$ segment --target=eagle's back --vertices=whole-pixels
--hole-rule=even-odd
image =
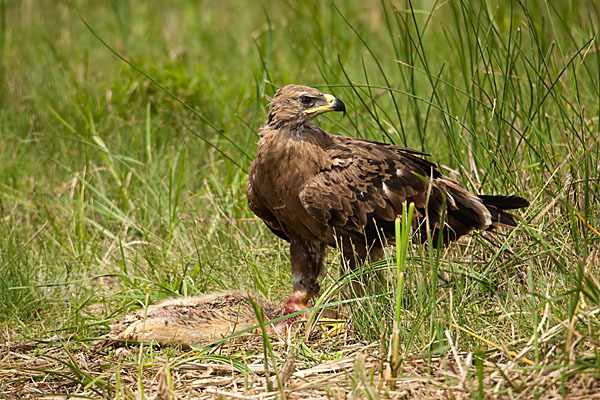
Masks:
[[[413,227],[422,233],[421,238],[426,241],[428,229],[435,238],[438,234],[445,208],[444,244],[454,240],[476,229],[487,229],[497,222],[513,221],[512,216],[493,204],[493,196],[481,197],[468,191],[456,181],[442,174],[435,165],[423,157],[423,153],[398,146],[345,136],[330,135],[313,125],[305,127],[304,136],[291,138],[277,131],[264,132],[254,161],[251,166],[248,187],[248,197],[251,208],[275,233],[284,238],[295,235],[308,239],[317,239],[330,245],[336,245],[336,237],[350,237],[356,243],[366,246],[381,244],[380,238],[394,238],[394,219],[401,214],[404,203],[415,203]]]

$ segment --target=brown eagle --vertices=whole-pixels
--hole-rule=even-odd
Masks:
[[[298,85],[288,85],[277,91],[271,103],[267,121],[259,130],[260,137],[256,156],[250,167],[247,191],[249,206],[256,215],[262,219],[273,233],[290,243],[293,294],[285,301],[287,313],[306,309],[308,299],[319,292],[317,279],[322,269],[327,246],[338,246],[351,268],[368,258],[373,261],[381,257],[386,239],[395,238],[394,219],[399,215],[405,202],[416,204],[413,227],[421,232],[422,241],[426,240],[427,224],[435,239],[439,236],[444,200],[447,208],[442,238],[445,245],[476,229],[487,230],[500,225],[511,227],[516,226],[514,217],[503,210],[527,207],[529,202],[522,197],[474,195],[456,181],[440,173],[435,164],[422,158],[428,154],[395,145],[350,137],[331,135],[310,122],[317,116],[328,111],[346,111],[344,103],[333,96],[312,88]]]

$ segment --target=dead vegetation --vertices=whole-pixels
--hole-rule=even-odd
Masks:
[[[175,348],[159,348],[147,345],[119,347],[107,346],[101,341],[71,343],[68,338],[53,342],[38,342],[30,340],[11,340],[5,336],[0,348],[0,394],[5,398],[93,398],[214,399],[349,399],[353,398],[430,399],[508,398],[517,399],[591,399],[600,398],[600,379],[583,365],[587,359],[594,363],[594,347],[565,320],[540,334],[540,343],[547,351],[538,364],[523,356],[531,350],[531,343],[509,344],[475,352],[462,350],[457,330],[445,331],[451,347],[441,356],[433,356],[428,359],[408,356],[402,360],[397,378],[392,379],[388,355],[382,356],[382,343],[362,343],[348,333],[333,339],[316,330],[305,344],[300,336],[271,342],[277,370],[275,375],[272,358],[264,356],[261,336],[223,342],[213,348],[186,350]],[[569,343],[573,337],[569,354],[574,363],[566,360],[562,366],[555,364],[555,353]],[[595,309],[578,317],[592,317],[600,311]]]

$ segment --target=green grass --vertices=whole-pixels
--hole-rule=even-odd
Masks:
[[[70,338],[70,346],[105,333],[110,322],[150,300],[240,287],[279,300],[291,290],[287,245],[272,235],[246,206],[245,181],[269,100],[278,87],[290,83],[310,85],[335,94],[347,104],[348,117],[323,116],[319,123],[327,131],[397,143],[432,153],[434,159],[470,189],[485,194],[519,194],[532,201],[516,230],[494,235],[491,244],[479,234],[448,249],[409,245],[399,325],[402,353],[420,358],[449,353],[448,331],[457,347],[475,353],[478,366],[492,348],[460,327],[516,353],[527,346],[524,356],[541,368],[565,370],[557,384],[566,395],[572,371],[597,376],[600,372],[598,317],[592,312],[600,306],[599,264],[600,222],[600,56],[597,37],[600,6],[594,1],[454,1],[242,2],[202,2],[179,0],[171,3],[122,1],[96,2],[79,0],[48,2],[0,0],[0,330],[13,338]],[[382,268],[389,278],[389,292],[361,299],[351,311],[359,340],[378,342],[385,327],[391,334],[396,300],[394,251],[390,248],[387,260],[364,269]],[[339,259],[332,250],[322,291],[338,281]],[[478,368],[470,378],[472,396],[483,399],[484,371]],[[549,339],[543,334],[563,320],[567,327]],[[107,390],[107,376],[100,383],[79,377],[100,391]],[[92,32],[131,64],[123,63]],[[113,390],[125,392],[116,379]],[[525,390],[516,383],[511,394]]]

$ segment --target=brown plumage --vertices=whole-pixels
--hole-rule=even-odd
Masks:
[[[194,345],[201,346],[259,324],[247,293],[240,291],[227,291],[225,292],[213,293],[192,297],[169,299],[128,315],[124,319],[113,326],[108,338],[115,340],[149,342],[155,342],[162,345],[178,344],[187,347]],[[265,321],[281,316],[282,312],[282,305],[271,303],[258,296],[255,299],[264,312]],[[272,324],[266,327],[272,334],[276,327]]]
[[[439,235],[444,197],[447,205],[446,225],[443,230],[443,240],[446,244],[476,229],[487,230],[499,225],[516,226],[513,216],[503,210],[527,207],[527,200],[514,196],[479,196],[469,192],[456,181],[440,173],[435,164],[422,158],[428,154],[394,145],[350,137],[331,135],[309,122],[316,116],[328,111],[345,111],[345,106],[340,100],[307,86],[288,85],[280,89],[273,98],[266,123],[259,129],[260,137],[256,157],[250,166],[247,193],[250,207],[276,235],[290,242],[290,247],[294,293],[287,301],[287,312],[305,309],[307,300],[319,291],[317,279],[321,271],[327,246],[339,246],[351,266],[369,258],[373,261],[381,256],[385,240],[394,238],[394,220],[401,212],[403,202],[415,203],[414,228],[420,231],[422,240],[426,240],[426,218],[435,239]]]

